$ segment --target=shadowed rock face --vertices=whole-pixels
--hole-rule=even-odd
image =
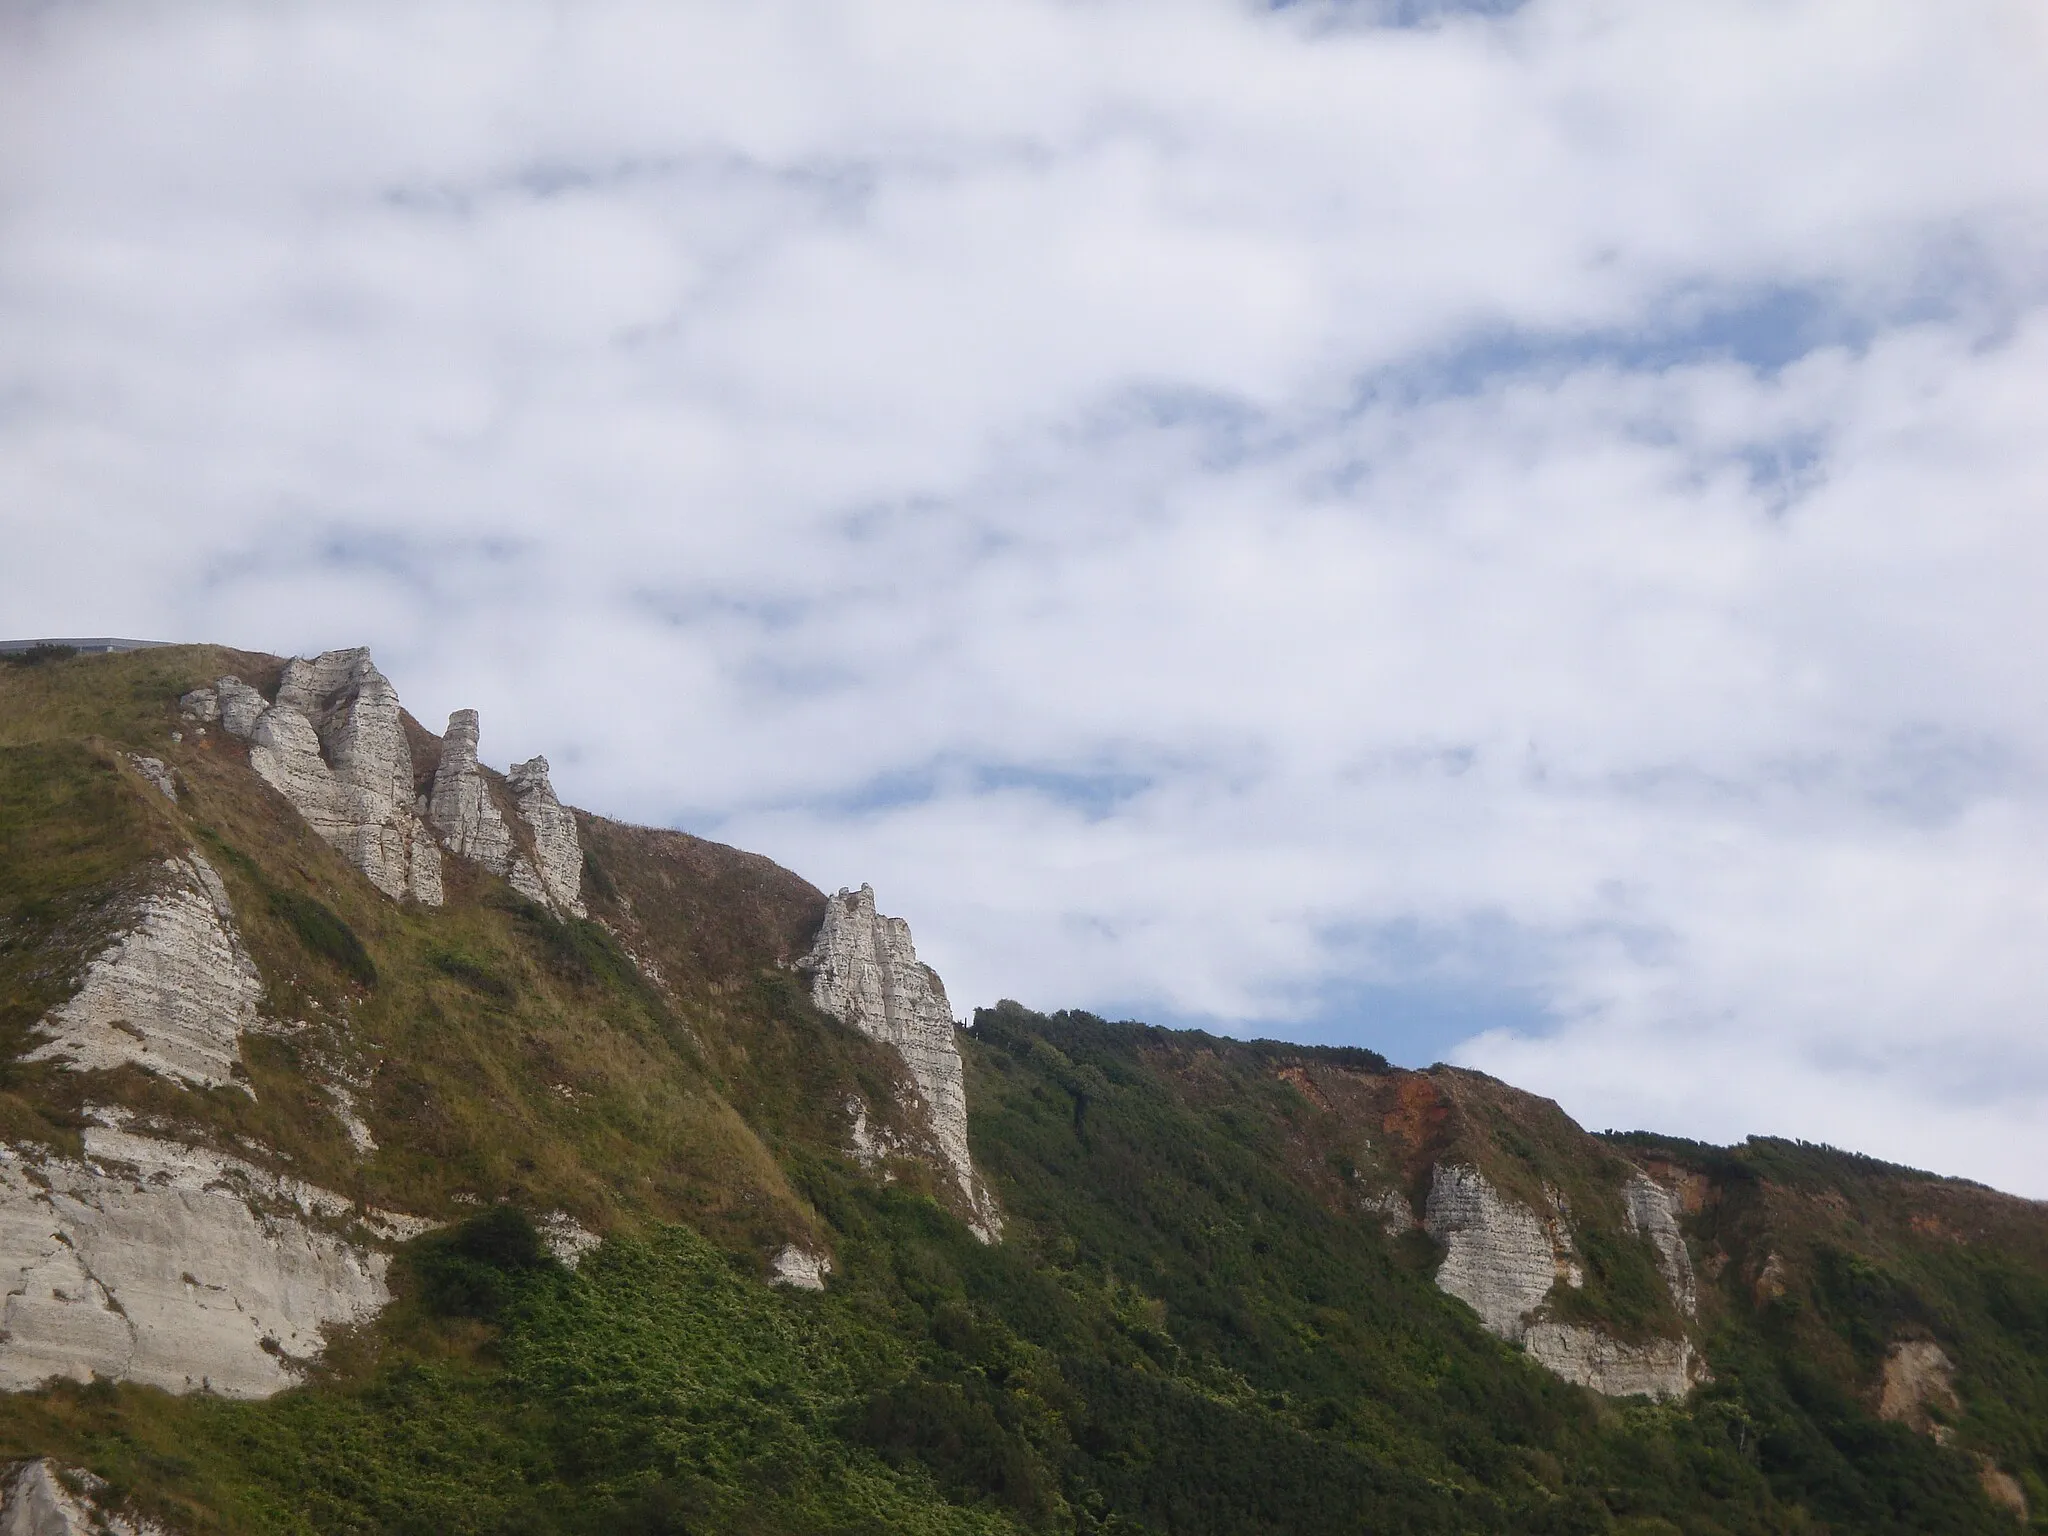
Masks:
[[[1424,1225],[1448,1250],[1435,1278],[1439,1288],[1472,1306],[1489,1333],[1524,1346],[1529,1354],[1560,1377],[1611,1396],[1683,1397],[1697,1378],[1696,1358],[1689,1340],[1655,1339],[1639,1344],[1620,1341],[1596,1328],[1547,1320],[1540,1315],[1554,1284],[1578,1278],[1561,1209],[1547,1219],[1498,1193],[1475,1167],[1441,1163],[1434,1168]],[[1631,1222],[1657,1245],[1664,1275],[1680,1308],[1690,1317],[1696,1305],[1691,1266],[1666,1191],[1639,1173],[1624,1191]]]
[[[55,1376],[130,1380],[179,1392],[204,1389],[235,1397],[265,1397],[296,1382],[287,1361],[316,1355],[326,1325],[362,1321],[387,1302],[386,1256],[327,1231],[319,1220],[346,1221],[353,1208],[346,1198],[201,1149],[96,1126],[85,1131],[85,1159],[41,1158],[25,1147],[0,1149],[0,1277],[6,1293],[0,1316],[0,1389],[19,1391]],[[408,1235],[422,1223],[389,1217],[386,1235]]]
[[[164,861],[156,889],[145,897],[133,925],[91,963],[77,994],[45,1015],[41,1027],[51,1038],[28,1053],[28,1060],[59,1060],[74,1070],[109,1070],[128,1062],[200,1087],[232,1084],[243,1031],[254,1026],[263,984],[236,931],[228,895],[213,867],[192,850],[181,858]]]
[[[439,851],[414,809],[412,761],[396,692],[372,662],[367,649],[357,648],[289,662],[285,668],[275,703],[266,705],[258,692],[232,677],[220,678],[210,696],[202,689],[180,701],[196,720],[216,714],[224,730],[249,741],[251,767],[296,808],[309,824],[388,896],[438,905],[442,899]]]
[[[969,1148],[964,1070],[954,1034],[955,1025],[943,985],[935,972],[918,961],[906,921],[877,914],[872,887],[863,885],[858,892],[843,890],[829,902],[814,948],[799,966],[813,974],[813,1000],[820,1009],[870,1037],[895,1048],[911,1073],[948,1168],[976,1216],[970,1225],[984,1241],[994,1241],[1002,1226],[993,1199],[973,1170]]]

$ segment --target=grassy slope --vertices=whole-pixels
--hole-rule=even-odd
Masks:
[[[823,896],[767,861],[686,837],[583,818],[592,924],[559,924],[450,860],[450,905],[431,913],[384,902],[252,779],[232,742],[169,739],[176,693],[225,669],[268,686],[275,662],[194,648],[0,669],[0,970],[11,1058],[148,858],[196,842],[226,877],[277,1015],[310,1026],[246,1049],[256,1097],[179,1091],[136,1072],[88,1080],[10,1061],[0,1087],[6,1134],[68,1144],[83,1100],[119,1101],[222,1145],[277,1147],[299,1171],[382,1204],[459,1218],[463,1197],[569,1210],[616,1236],[573,1278],[542,1264],[496,1269],[489,1304],[451,1303],[433,1282],[449,1240],[429,1239],[398,1273],[403,1297],[374,1328],[338,1341],[319,1380],[264,1405],[181,1399],[134,1387],[59,1387],[0,1400],[0,1453],[49,1450],[92,1466],[191,1532],[417,1530],[1962,1531],[2011,1529],[1983,1500],[1967,1460],[1868,1413],[1876,1354],[1903,1328],[1939,1336],[1963,1365],[1961,1442],[2029,1475],[2039,1509],[2048,1306],[2040,1215],[2017,1202],[1804,1149],[1627,1145],[1690,1177],[1716,1382],[1681,1409],[1608,1404],[1560,1384],[1484,1334],[1428,1281],[1437,1254],[1419,1233],[1390,1242],[1362,1201],[1389,1186],[1420,1202],[1431,1161],[1458,1157],[1529,1198],[1547,1182],[1570,1199],[1593,1278],[1581,1303],[1621,1329],[1665,1327],[1647,1249],[1625,1234],[1613,1193],[1619,1148],[1587,1137],[1548,1104],[1468,1073],[1392,1074],[1371,1054],[1248,1045],[1007,1008],[983,1014],[967,1045],[975,1145],[1010,1214],[1010,1240],[986,1250],[940,1204],[914,1160],[881,1187],[840,1158],[849,1096],[881,1114],[902,1074],[893,1059],[815,1013],[787,965],[809,940]],[[830,1246],[838,1268],[826,1295],[790,1295],[759,1284],[764,1253],[792,1237]],[[321,1094],[337,1070],[355,1074],[381,1152],[359,1164]],[[175,811],[124,766],[122,748],[172,760],[187,788]],[[1780,1253],[1798,1284],[1759,1306],[1755,1274]]]

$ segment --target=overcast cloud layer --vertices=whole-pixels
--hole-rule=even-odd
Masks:
[[[1461,1060],[1557,1098],[1584,1122],[1726,1138],[1804,1135],[2048,1196],[2048,701],[2041,680],[2048,574],[2048,14],[2030,0],[1534,0],[1520,9],[1196,3],[263,4],[12,6],[0,24],[0,631],[209,639],[292,653],[367,641],[418,716],[480,706],[489,762],[546,751],[567,799],[762,849],[828,888],[870,879],[967,1009],[1000,997]]]

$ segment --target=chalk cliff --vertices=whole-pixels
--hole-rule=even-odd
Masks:
[[[275,701],[266,705],[259,692],[233,677],[221,677],[212,690],[195,690],[180,701],[194,720],[219,719],[222,729],[249,742],[251,767],[294,806],[313,828],[389,897],[439,905],[442,899],[439,850],[415,811],[412,761],[396,691],[374,665],[366,648],[356,648],[287,663]]]
[[[1530,1355],[1562,1378],[1612,1396],[1682,1397],[1697,1380],[1696,1356],[1684,1338],[1626,1342],[1593,1327],[1552,1320],[1542,1314],[1554,1285],[1582,1283],[1570,1240],[1568,1214],[1559,1195],[1547,1191],[1553,1209],[1544,1215],[1501,1195],[1474,1166],[1446,1163],[1435,1166],[1423,1224],[1447,1249],[1435,1279],[1439,1288],[1472,1306],[1489,1333],[1524,1346]],[[1647,1177],[1636,1173],[1623,1191],[1631,1223],[1651,1237],[1676,1305],[1690,1317],[1696,1309],[1692,1271],[1667,1193]]]
[[[19,1390],[53,1377],[126,1379],[179,1392],[203,1389],[234,1397],[266,1397],[298,1380],[291,1366],[319,1352],[325,1326],[362,1321],[388,1301],[385,1255],[347,1232],[356,1215],[349,1199],[214,1152],[101,1125],[84,1132],[84,1156],[76,1161],[23,1146],[0,1148],[0,1389]],[[426,1227],[412,1219],[370,1213],[378,1235],[402,1238]]]
[[[531,831],[534,843],[534,865],[549,899],[549,904],[580,918],[587,913],[580,895],[583,858],[573,813],[559,803],[550,784],[548,760],[542,755],[511,766],[506,782],[514,795],[521,815]]]
[[[519,893],[544,906],[556,907],[556,900],[529,860],[520,850],[512,830],[499,809],[478,761],[479,717],[475,709],[459,709],[450,715],[428,806],[428,816],[450,851],[506,878]]]
[[[1001,1220],[993,1198],[973,1169],[969,1147],[965,1078],[950,1004],[938,975],[917,959],[907,921],[878,914],[872,887],[864,884],[858,891],[842,890],[827,903],[825,918],[811,952],[798,965],[812,975],[812,999],[821,1010],[898,1052],[914,1081],[947,1167],[973,1213],[970,1225],[985,1242],[1000,1236]]]
[[[89,966],[78,992],[44,1016],[40,1026],[48,1039],[28,1053],[28,1060],[55,1060],[74,1070],[108,1070],[127,1063],[204,1088],[235,1082],[242,1033],[255,1024],[263,984],[236,931],[228,895],[213,867],[196,850],[162,864],[132,923]]]

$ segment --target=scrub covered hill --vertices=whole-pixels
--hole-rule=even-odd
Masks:
[[[1371,1052],[1246,1043],[999,1004],[943,1042],[820,995],[821,934],[871,922],[890,1011],[922,980],[883,920],[751,854],[573,812],[567,886],[544,772],[469,770],[367,668],[181,647],[0,663],[0,1278],[7,1278],[0,1457],[39,1458],[85,1502],[175,1531],[1998,1532],[2048,1507],[2048,1222],[2038,1205],[1817,1147],[1589,1137],[1552,1105],[1470,1072],[1394,1070]],[[964,1087],[972,1178],[947,1153],[947,1072]],[[251,1252],[217,1276],[178,1246],[197,1231]],[[325,1312],[278,1279],[306,1280],[292,1244],[327,1257]],[[301,719],[319,740],[287,755]]]

